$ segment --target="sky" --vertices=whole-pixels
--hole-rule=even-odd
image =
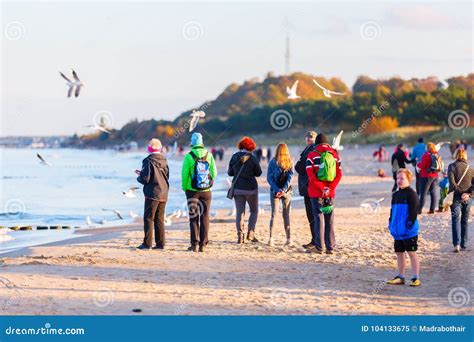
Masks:
[[[285,36],[289,33],[291,50],[290,73],[299,71],[323,77],[339,77],[351,87],[359,74],[381,79],[399,75],[404,78],[436,76],[442,79],[470,73],[473,69],[472,22],[472,6],[471,2],[439,1],[435,2],[365,1],[350,2],[332,1],[292,2],[172,2],[65,2],[15,2],[1,2],[2,21],[1,70],[1,106],[0,135],[65,135],[88,133],[86,126],[92,124],[98,112],[108,112],[114,128],[119,128],[132,119],[173,119],[183,111],[199,107],[204,101],[215,99],[230,83],[240,83],[255,77],[263,79],[267,73],[285,74]],[[85,85],[78,98],[66,98],[67,86],[58,71],[71,75],[71,68],[75,69]]]

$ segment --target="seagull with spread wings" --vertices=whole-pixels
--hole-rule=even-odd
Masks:
[[[325,96],[329,98],[332,96],[330,95],[345,95],[345,93],[343,93],[332,91],[328,89],[327,89],[321,85],[314,79],[313,80],[313,81],[317,86],[323,90],[324,97]]]
[[[75,87],[75,91],[74,93],[75,97],[79,97],[81,87],[85,86],[84,85],[80,79],[78,77],[77,73],[73,70],[72,69],[72,73],[74,80],[75,81],[73,81],[66,76],[61,72],[59,72],[62,78],[66,80],[68,88],[68,90],[67,97],[71,97],[72,93]]]
[[[300,80],[296,80],[290,89],[287,85],[286,90],[288,97],[288,99],[297,99],[301,97],[298,95],[297,94],[297,89],[299,81]]]

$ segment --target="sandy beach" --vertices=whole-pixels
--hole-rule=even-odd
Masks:
[[[269,207],[259,217],[256,230],[260,243],[236,244],[235,222],[223,209],[211,220],[210,241],[206,253],[193,253],[186,250],[189,245],[189,231],[186,219],[177,219],[167,231],[167,245],[164,251],[139,251],[134,248],[142,242],[142,225],[88,231],[87,235],[78,231],[77,238],[24,249],[3,255],[0,262],[2,289],[0,296],[2,314],[23,315],[219,315],[337,315],[412,315],[473,314],[470,302],[459,305],[459,288],[472,291],[473,248],[458,254],[452,254],[450,212],[419,216],[420,224],[419,250],[422,286],[416,288],[386,285],[384,281],[396,275],[396,260],[393,251],[393,240],[387,229],[392,178],[378,178],[375,171],[381,166],[371,159],[371,147],[342,151],[344,176],[338,189],[335,209],[336,249],[333,255],[307,254],[301,246],[311,239],[302,201],[295,201],[292,208],[291,227],[296,247],[285,247],[281,214],[277,218],[274,248],[267,245],[268,233]],[[385,198],[375,210],[363,210],[360,203]],[[260,192],[269,192],[262,175]],[[219,171],[224,172],[227,165],[225,160],[219,164]],[[383,163],[383,168],[388,172],[390,163]],[[293,183],[297,195],[296,177]],[[412,274],[408,266],[407,277]]]

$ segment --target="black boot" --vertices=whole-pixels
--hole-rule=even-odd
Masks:
[[[255,233],[254,230],[249,230],[247,236],[247,240],[248,240],[255,243],[260,241],[255,237]]]
[[[237,235],[238,233],[238,237],[237,244],[244,244],[245,238],[245,236],[243,232],[238,232]]]

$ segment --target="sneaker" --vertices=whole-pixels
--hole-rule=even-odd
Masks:
[[[412,278],[410,281],[409,287],[410,286],[414,287],[419,286],[421,285],[421,281],[417,278]]]
[[[322,249],[320,249],[317,247],[313,245],[309,247],[308,247],[306,252],[309,253],[314,253],[321,254],[323,253]]]
[[[467,247],[463,246],[465,247],[461,246],[461,251],[466,251],[467,249]]]
[[[152,248],[154,250],[163,250],[164,248],[164,246],[157,245]]]
[[[302,247],[306,249],[314,245],[313,244],[311,241],[310,243],[302,245]]]
[[[460,251],[460,247],[461,246],[457,245],[455,246],[454,247],[453,253],[454,252],[455,253],[459,253]]]
[[[144,250],[150,250],[153,248],[149,247],[143,243],[141,245],[137,247],[137,249]]]
[[[397,276],[391,280],[387,281],[387,284],[394,285],[404,285],[405,283],[405,279],[399,276]]]
[[[203,245],[199,246],[199,252],[205,252],[206,250],[206,245]]]
[[[189,251],[198,252],[198,250],[199,246],[197,245],[192,246],[188,247],[187,251],[188,250]]]
[[[334,254],[333,250],[329,249],[327,249],[326,252],[326,254]]]
[[[273,238],[269,238],[268,245],[273,247],[274,245],[274,239]]]

